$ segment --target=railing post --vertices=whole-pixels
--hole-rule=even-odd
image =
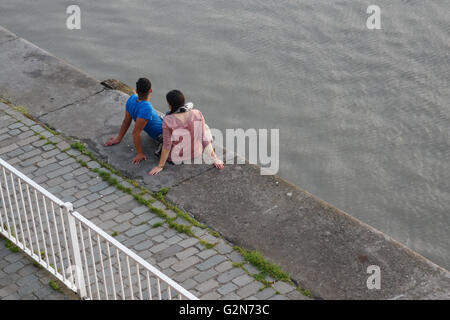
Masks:
[[[78,293],[82,299],[86,298],[87,294],[85,284],[83,273],[83,269],[80,251],[77,231],[75,218],[72,215],[73,209],[73,205],[70,203],[65,203],[64,205],[67,218],[68,222],[69,236],[70,245],[72,250],[72,256],[74,260],[75,266],[75,284],[77,288]],[[71,276],[73,275],[73,268],[68,267],[70,268]]]

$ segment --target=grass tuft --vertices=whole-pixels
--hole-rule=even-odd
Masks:
[[[199,243],[203,245],[206,249],[211,249],[215,247],[216,245],[216,243],[211,243],[205,240],[200,240]]]
[[[59,286],[55,281],[51,280],[49,283],[49,285],[53,290],[58,292],[62,292],[62,290]]]
[[[10,251],[15,253],[19,252],[19,248],[18,247],[14,245],[14,243],[9,240],[6,240],[5,243],[5,247],[9,249]]]
[[[152,225],[153,228],[157,228],[163,225],[165,223],[163,222],[158,222]]]
[[[244,258],[248,262],[259,270],[265,275],[271,276],[272,278],[289,283],[292,283],[290,276],[285,272],[278,266],[271,263],[267,261],[259,251],[249,251],[236,246],[232,248],[241,254]]]
[[[309,290],[304,289],[299,286],[295,289],[304,295],[308,297],[312,298],[313,296]]]

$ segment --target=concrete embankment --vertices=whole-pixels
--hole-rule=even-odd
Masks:
[[[205,165],[168,166],[159,176],[149,177],[146,172],[159,161],[152,155],[155,145],[147,137],[142,140],[149,159],[137,167],[130,163],[135,151],[129,134],[120,145],[106,149],[102,143],[117,132],[123,116],[125,102],[128,96],[120,91],[107,89],[100,82],[41,49],[0,27],[0,96],[16,105],[24,105],[31,115],[66,135],[86,142],[95,155],[153,190],[170,187],[168,198],[189,212],[198,220],[210,226],[234,243],[249,249],[258,249],[271,261],[281,266],[294,280],[320,298],[333,299],[450,299],[450,273],[382,233],[300,189],[275,176],[261,176],[258,167],[251,165],[228,165],[222,172]],[[381,268],[381,288],[372,290],[367,289],[367,268],[372,264]]]

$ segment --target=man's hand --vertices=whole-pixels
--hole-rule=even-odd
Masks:
[[[136,155],[137,156],[133,158],[132,163],[134,164],[138,164],[142,161],[147,159],[146,155],[142,153],[140,153]]]
[[[119,143],[122,141],[117,137],[111,137],[105,144],[105,146],[111,146]]]

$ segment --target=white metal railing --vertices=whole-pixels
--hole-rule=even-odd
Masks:
[[[0,233],[52,274],[70,289],[78,293],[84,299],[138,299],[142,300],[163,299],[182,299],[197,300],[197,298],[122,244],[74,210],[72,204],[63,202],[0,158]]]

